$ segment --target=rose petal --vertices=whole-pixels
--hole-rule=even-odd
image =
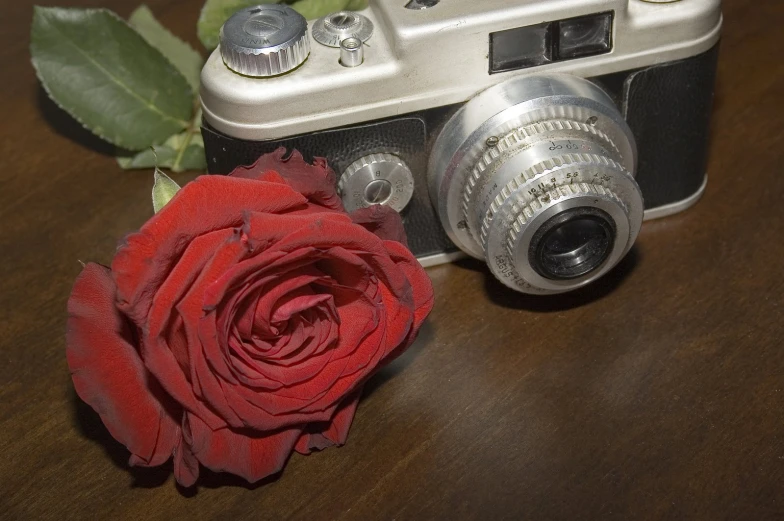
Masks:
[[[288,270],[307,265],[314,261],[308,255],[315,249],[307,245],[291,250],[284,250],[277,246],[291,235],[298,236],[302,230],[313,226],[315,222],[334,222],[352,226],[347,215],[334,212],[323,212],[316,215],[272,215],[255,212],[247,212],[244,217],[245,221],[242,228],[243,238],[254,255],[249,257],[247,261],[234,266],[220,277],[205,297],[205,307],[216,307],[224,298],[228,290],[247,280],[249,276],[257,278],[266,273],[259,271],[264,268],[276,268],[272,273],[279,276],[283,273],[279,260],[289,253],[296,255],[296,259],[288,258],[283,262],[289,264]],[[256,245],[264,244],[269,246],[260,250]],[[294,264],[293,260],[300,261]]]
[[[345,444],[348,434],[361,394],[361,390],[358,390],[344,400],[326,427],[322,424],[316,423],[309,424],[307,429],[300,437],[295,447],[296,451],[302,454],[308,454],[315,450],[320,450],[335,445],[339,446]]]
[[[235,334],[238,340],[258,338],[269,339],[274,337],[273,331],[269,331],[269,321],[255,320],[259,300],[268,285],[272,285],[276,278],[273,274],[263,275],[259,273],[257,277],[242,280],[234,281],[234,290],[222,301],[212,300],[212,284],[207,291],[204,304],[205,310],[211,311],[219,308],[218,331],[225,335]]]
[[[293,233],[287,235],[269,249],[272,249],[291,252],[304,247],[308,248],[327,249],[339,247],[352,252],[360,252],[364,255],[372,255],[388,256],[382,240],[362,227],[353,223],[348,219],[337,219],[332,216],[341,214],[327,214],[322,217],[316,218],[309,217],[309,222]]]
[[[215,429],[226,423],[196,400],[190,377],[192,370],[190,360],[191,356],[190,351],[192,339],[188,338],[188,328],[181,314],[177,313],[175,308],[194,283],[206,265],[221,246],[231,240],[239,242],[234,229],[222,229],[207,233],[196,238],[188,245],[179,261],[158,290],[152,302],[145,330],[143,349],[145,364],[171,395],[192,412],[197,413]],[[174,321],[182,327],[174,330],[172,313],[179,319]]]
[[[112,270],[118,289],[118,307],[140,326],[144,325],[154,294],[190,242],[197,237],[211,231],[239,226],[244,218],[240,210],[265,212],[271,214],[289,211],[301,206],[307,200],[286,185],[222,176],[201,176],[183,187],[164,208],[143,225],[139,232],[129,235],[119,249],[112,263]]]
[[[416,332],[432,307],[432,286],[424,271],[405,247],[394,241],[386,241],[385,246],[390,247],[404,264],[404,272],[393,263],[390,257],[374,256],[368,263],[376,264],[378,277],[388,283],[379,285],[383,302],[384,320],[363,342],[364,346],[377,346],[377,353],[371,358],[364,349],[358,349],[344,369],[344,376],[332,385],[327,393],[298,410],[303,413],[316,412],[338,399],[365,380],[382,366],[390,361],[412,342]],[[405,275],[409,274],[417,285],[416,293]],[[350,317],[342,317],[342,323],[351,323]],[[341,336],[346,332],[346,328],[341,328]],[[414,310],[414,302],[420,305]]]
[[[315,307],[332,300],[332,296],[327,294],[314,294],[295,295],[290,295],[286,298],[281,299],[278,303],[278,307],[275,309],[271,318],[271,322],[276,323],[290,320],[295,315],[301,313],[306,310]]]
[[[343,211],[343,206],[341,200],[336,191],[336,176],[324,158],[314,158],[313,166],[305,162],[300,152],[294,150],[289,157],[285,158],[286,150],[283,146],[271,153],[263,155],[252,165],[238,167],[228,175],[235,177],[262,180],[276,179],[268,176],[278,174],[296,191],[302,194],[312,203],[329,209]]]
[[[390,207],[382,205],[371,205],[371,206],[355,210],[350,215],[353,222],[363,227],[380,238],[386,240],[393,240],[407,246],[407,240],[401,217],[399,213]]]
[[[239,234],[235,234],[226,240],[207,263],[180,302],[175,305],[175,309],[182,316],[188,344],[189,356],[191,363],[190,383],[196,396],[208,404],[230,425],[238,427],[243,425],[228,402],[222,388],[222,382],[236,382],[229,365],[228,354],[217,345],[217,332],[213,327],[204,337],[200,324],[205,315],[215,313],[204,309],[204,296],[206,289],[213,281],[230,267],[241,261],[248,253],[248,247]]]
[[[415,339],[422,324],[433,308],[434,302],[434,294],[431,280],[425,271],[409,250],[398,243],[390,240],[386,245],[390,252],[390,256],[395,263],[405,274],[410,283],[412,291],[414,310],[414,320],[407,340],[400,345],[399,352],[405,350]]]
[[[377,346],[384,336],[383,331],[379,331],[380,312],[374,304],[361,295],[338,310],[342,320],[337,346],[297,366],[278,369],[279,373],[275,373],[276,367],[266,365],[263,369],[265,375],[276,375],[280,378],[299,382],[274,392],[260,393],[240,386],[223,388],[227,394],[243,400],[227,399],[238,414],[256,428],[276,428],[293,424],[309,417],[296,414],[304,407],[317,401],[319,405],[312,408],[322,412],[333,409],[340,397],[333,395],[329,404],[323,398],[338,380],[346,374],[346,370],[352,363],[351,355],[357,351],[364,353],[359,356],[371,364],[375,362],[377,357],[384,356],[386,350]],[[275,415],[271,424],[267,414]],[[323,413],[318,418],[327,419]],[[313,372],[314,365],[319,371]],[[303,377],[308,377],[300,382]]]
[[[260,368],[266,376],[278,381],[308,377],[299,384],[289,386],[273,393],[260,393],[240,387],[222,386],[227,398],[227,402],[249,426],[268,429],[282,427],[300,419],[288,417],[308,405],[308,414],[329,411],[351,387],[352,381],[344,377],[366,368],[365,374],[371,372],[383,357],[403,339],[411,320],[410,315],[403,318],[396,327],[388,331],[386,326],[379,329],[380,318],[375,317],[377,304],[351,288],[333,288],[329,291],[337,297],[346,291],[351,291],[354,297],[344,303],[339,315],[345,314],[348,319],[341,318],[341,323],[348,321],[348,326],[340,331],[339,344],[333,351],[323,356],[329,356],[325,363],[315,358],[300,366],[277,374],[271,367]],[[331,248],[325,255],[331,253],[340,260],[364,264],[357,256],[341,248]],[[231,269],[255,274],[265,269],[260,266],[251,269],[247,266],[258,262],[258,258],[254,257]],[[387,291],[390,316],[397,317],[401,308],[400,303]],[[365,235],[367,240],[383,246],[382,242],[370,233],[344,222],[356,234]],[[405,286],[407,282],[400,273],[392,274],[383,278],[396,278],[399,286]],[[229,285],[221,278],[211,289],[224,285],[228,291]],[[387,255],[385,267],[391,270],[396,268]],[[224,277],[231,280],[236,280],[241,277],[227,273]],[[334,389],[330,389],[342,377],[344,384]],[[214,327],[204,327],[205,332],[213,331]],[[361,351],[355,357],[349,357],[356,351]],[[269,414],[277,416],[270,421]],[[339,269],[339,262],[334,269]],[[219,300],[213,297],[212,302]]]
[[[296,327],[291,331],[294,335],[286,339],[286,332],[282,331],[276,346],[264,352],[254,352],[251,357],[247,351],[252,348],[244,342],[240,345],[233,345],[228,341],[234,360],[244,361],[243,375],[249,376],[253,373],[262,378],[260,382],[263,386],[270,380],[289,385],[313,376],[307,372],[318,372],[319,360],[315,355],[328,346],[319,346],[312,342],[312,335],[306,335],[302,327]],[[239,319],[239,323],[247,323],[251,320],[246,315],[254,314],[257,325],[268,331],[270,321],[288,320],[293,313],[299,313],[314,306],[330,308],[332,296],[328,294],[315,294],[307,288],[307,284],[322,278],[306,270],[302,275],[299,271],[286,274],[260,298],[255,310],[245,310],[246,316]],[[205,337],[212,338],[208,333],[214,330],[222,331],[226,327],[220,325],[223,320],[231,319],[232,310],[223,308],[216,324],[209,315],[201,322]],[[279,366],[291,366],[296,361],[306,361],[293,371]],[[220,344],[207,349],[212,351],[220,349]],[[283,326],[277,321],[273,329]]]
[[[424,321],[432,309],[434,300],[432,284],[425,271],[406,247],[395,241],[384,241],[390,253],[390,257],[399,269],[404,272],[409,283],[414,309],[413,319],[406,337],[396,348],[386,354],[383,360],[375,367],[373,371],[355,374],[335,384],[333,391],[339,391],[347,385],[356,385],[357,376],[361,376],[360,382],[365,380],[384,365],[390,362],[405,350],[414,340]],[[402,318],[394,319],[387,320],[390,324],[402,323]],[[329,401],[330,396],[326,395],[323,400],[325,402]],[[308,408],[302,411],[307,412]]]
[[[410,321],[404,321],[399,325],[385,318],[361,344],[354,354],[344,362],[339,360],[333,365],[342,364],[341,377],[333,382],[325,393],[312,400],[308,404],[304,404],[297,410],[301,414],[316,414],[323,410],[327,410],[349,393],[361,386],[368,378],[389,361],[389,356],[410,326]],[[279,397],[281,392],[276,393]]]
[[[189,487],[195,484],[200,472],[199,463],[191,448],[192,442],[192,437],[188,423],[188,415],[184,414],[182,434],[180,438],[180,443],[176,446],[174,461],[174,474],[175,478],[180,485],[185,487]]]
[[[316,265],[321,273],[330,277],[335,282],[330,286],[340,286],[354,290],[354,292],[363,294],[372,300],[376,291],[374,287],[378,281],[376,274],[363,257],[356,253],[339,246],[328,248],[321,256]]]
[[[66,337],[66,354],[74,385],[79,396],[98,412],[111,435],[126,446],[132,454],[131,464],[157,466],[168,460],[178,442],[179,430],[173,416],[181,413],[176,403],[168,397],[144,367],[135,346],[136,341],[129,322],[119,313],[114,304],[116,289],[108,269],[90,262],[84,269],[75,282],[68,304],[69,314]]]
[[[400,300],[403,305],[413,305],[413,296],[411,286],[404,274],[391,259],[385,242],[360,226],[345,221],[325,218],[316,220],[296,232],[287,235],[264,253],[271,255],[278,251],[292,252],[305,248],[313,248],[329,250],[336,248],[341,248],[358,256],[370,266],[370,271],[385,283]],[[253,231],[252,220],[249,234]],[[255,259],[247,265],[254,265]],[[386,241],[392,244],[396,241]]]
[[[316,310],[309,310],[299,318],[297,332],[301,329],[308,337],[297,346],[296,339],[292,336],[288,343],[282,345],[274,354],[274,358],[267,359],[266,362],[286,367],[301,363],[308,358],[318,356],[327,350],[333,348],[339,337],[339,316],[335,307],[331,294],[329,300]],[[305,318],[312,321],[304,325],[301,324]]]
[[[240,331],[245,333],[249,337],[254,333],[262,335],[269,335],[274,334],[275,324],[289,319],[292,314],[316,305],[330,297],[330,295],[314,295],[312,291],[307,291],[308,285],[324,277],[315,270],[301,269],[292,272],[282,273],[278,278],[271,275],[262,277],[263,285],[251,284],[243,293],[252,294],[256,297],[253,309],[246,309],[245,314],[235,318]],[[225,316],[233,310],[224,308],[220,313]],[[265,270],[260,270],[259,275],[263,274]],[[291,302],[292,297],[297,300]]]
[[[228,472],[242,477],[252,483],[278,472],[283,468],[301,434],[301,429],[294,428],[269,433],[246,430],[240,431],[224,428],[213,431],[197,417],[189,416],[189,425],[193,441],[192,446],[193,453],[202,465],[216,472]]]

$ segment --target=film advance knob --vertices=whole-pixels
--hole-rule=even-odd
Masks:
[[[414,190],[414,178],[408,166],[396,155],[381,153],[367,155],[357,160],[347,167],[341,176],[339,183],[339,189],[345,209],[350,212],[357,209],[370,206],[374,204],[382,204],[390,207],[399,212],[403,210],[410,201]]]
[[[238,11],[225,22],[220,31],[220,52],[225,64],[234,71],[244,75],[260,77],[273,76],[286,73],[301,65],[308,57],[310,50],[310,40],[307,33],[307,23],[304,17],[287,5],[275,4],[262,4]]]

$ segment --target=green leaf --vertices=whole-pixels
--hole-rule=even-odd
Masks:
[[[345,8],[346,10],[357,11],[367,8],[369,3],[368,0],[349,0],[347,5]]]
[[[124,169],[145,169],[157,166],[164,168],[171,168],[176,151],[165,144],[161,145],[157,145],[141,151],[129,156],[118,156],[117,161],[120,167]]]
[[[32,27],[31,42],[32,61],[39,78],[50,97],[60,106],[95,134],[120,147],[130,150],[139,150],[162,142],[174,133],[189,127],[193,109],[193,91],[186,80],[163,55],[114,13],[104,9],[76,9],[35,7]]]
[[[320,18],[334,12],[344,10],[359,10],[367,7],[367,0],[299,0],[290,4],[296,10],[308,20]]]
[[[154,185],[152,191],[152,198],[153,208],[155,213],[159,212],[174,196],[181,188],[178,184],[157,168],[156,169],[154,175]]]
[[[277,3],[285,3],[290,5],[308,19],[316,19],[336,11],[345,10],[360,10],[368,7],[368,0],[288,0],[284,1],[266,0],[206,0],[201,12],[197,26],[198,37],[206,49],[212,50],[218,46],[220,29],[224,22],[234,13],[243,8],[260,4]]]
[[[171,136],[164,144],[152,147],[130,156],[117,157],[118,164],[125,169],[138,169],[155,167],[168,168],[175,172],[190,170],[198,170],[203,171],[207,168],[205,151],[202,137],[197,131],[189,135],[190,131]]]
[[[143,4],[136,9],[129,18],[130,25],[137,30],[145,40],[162,53],[182,74],[196,93],[199,89],[200,75],[204,61],[201,55],[194,50],[191,46],[174,35],[158,22],[149,8]]]

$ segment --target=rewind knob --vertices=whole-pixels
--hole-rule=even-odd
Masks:
[[[308,58],[310,50],[310,41],[307,31],[307,23],[304,17],[287,5],[269,4],[262,4],[238,11],[225,22],[220,31],[220,53],[225,64],[235,72],[249,76],[260,77],[274,76],[287,73],[298,67]]]

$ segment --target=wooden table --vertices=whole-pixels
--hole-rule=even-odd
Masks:
[[[438,299],[430,319],[413,348],[369,383],[346,446],[309,456],[293,456],[281,478],[256,487],[206,471],[196,490],[176,489],[169,469],[128,469],[126,449],[111,439],[97,415],[74,394],[64,356],[65,303],[82,259],[109,263],[118,239],[150,217],[151,173],[120,171],[106,146],[90,136],[46,99],[29,64],[28,46],[31,1],[5,2],[0,27],[0,158],[0,303],[0,519],[304,519],[308,520],[553,519],[783,519],[784,515],[784,63],[784,1],[727,0],[707,190],[699,205],[680,215],[645,224],[633,254],[591,291],[554,298],[529,298],[504,290],[479,264],[463,263],[430,269]],[[169,28],[195,43],[195,23],[201,1],[149,0],[150,7]],[[138,0],[83,0],[81,6],[102,4],[127,17]]]

